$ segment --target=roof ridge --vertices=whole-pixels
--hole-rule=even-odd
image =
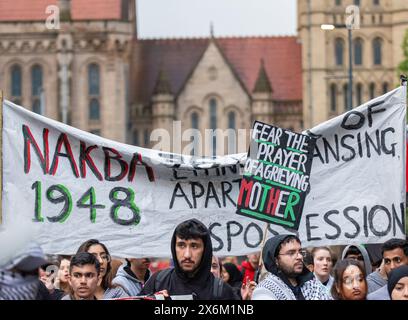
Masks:
[[[285,38],[296,39],[299,37],[296,35],[252,35],[248,36],[214,36],[213,39],[217,40],[234,39],[281,39]],[[188,37],[139,37],[135,40],[148,41],[174,41],[195,40],[210,40],[211,38],[210,36],[202,36],[190,37],[186,36]]]

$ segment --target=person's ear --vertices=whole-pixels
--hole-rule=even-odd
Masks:
[[[97,279],[98,277],[97,286],[100,286],[102,282],[103,278],[101,274],[98,274]]]
[[[68,282],[70,286],[71,288],[72,286],[72,279],[70,274],[68,274]]]

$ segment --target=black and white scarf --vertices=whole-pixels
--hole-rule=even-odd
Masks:
[[[9,271],[2,270],[0,273],[0,300],[35,300],[37,295],[39,286],[39,282],[38,277],[32,275],[26,276],[22,276],[21,274]]]

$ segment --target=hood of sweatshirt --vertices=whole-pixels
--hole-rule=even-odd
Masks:
[[[348,245],[343,250],[341,258],[344,259],[345,256],[350,247],[354,246],[355,247],[360,251],[363,257],[364,265],[366,272],[367,276],[368,275],[372,272],[372,267],[370,258],[368,252],[364,246],[360,245]]]

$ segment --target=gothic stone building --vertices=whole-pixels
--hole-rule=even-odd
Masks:
[[[126,141],[125,124],[129,114],[127,94],[131,45],[135,32],[135,10],[132,1],[124,0],[29,0],[0,1],[0,87],[4,92],[5,98],[50,118],[66,122],[80,129],[120,141]],[[60,13],[60,22],[59,29],[47,28],[46,19],[52,14],[45,12],[52,5],[58,6]]]
[[[191,39],[134,40],[132,64],[133,78],[132,132],[135,144],[148,145],[148,137],[151,129],[162,128],[175,137],[171,150],[177,151],[181,135],[191,128],[200,130],[203,138],[202,143],[194,146],[194,155],[212,155],[247,151],[248,144],[237,133],[236,140],[229,138],[228,134],[218,135],[215,143],[205,135],[205,129],[220,129],[225,133],[228,128],[237,132],[241,129],[247,129],[245,135],[248,139],[253,120],[257,120],[298,131],[302,129],[301,100],[302,92],[301,83],[300,46],[294,37],[272,37],[218,38]],[[182,151],[190,141],[182,137]],[[173,121],[180,121],[181,130],[173,126]]]
[[[321,122],[344,112],[348,109],[347,99],[348,87],[349,48],[348,43],[348,30],[343,28],[337,28],[331,31],[327,31],[320,29],[322,24],[344,25],[346,21],[346,7],[350,5],[358,5],[360,13],[360,28],[352,30],[353,96],[352,108],[390,90],[399,84],[398,65],[403,61],[403,54],[402,45],[405,32],[408,28],[408,0],[298,0],[298,34],[302,44],[303,94],[303,113],[305,127],[311,127]]]
[[[191,128],[199,129],[204,138],[206,129],[230,129],[238,133],[240,129],[250,129],[255,119],[297,131],[303,130],[302,117],[302,87],[301,46],[295,37],[258,37],[175,39],[155,39],[145,40],[137,38],[135,2],[130,0],[15,0],[0,2],[0,86],[6,98],[53,119],[66,122],[78,128],[112,139],[145,147],[152,147],[151,134],[161,129],[178,139]],[[226,137],[222,135],[203,141],[203,145],[193,145],[197,155],[221,154],[234,151],[245,152],[248,146],[230,138],[226,144],[221,143]],[[45,13],[48,5],[59,6],[61,22],[58,29],[47,28],[46,19],[52,13]],[[190,142],[188,138],[180,144],[173,141],[170,150],[178,152]],[[246,130],[244,140],[250,137]]]

